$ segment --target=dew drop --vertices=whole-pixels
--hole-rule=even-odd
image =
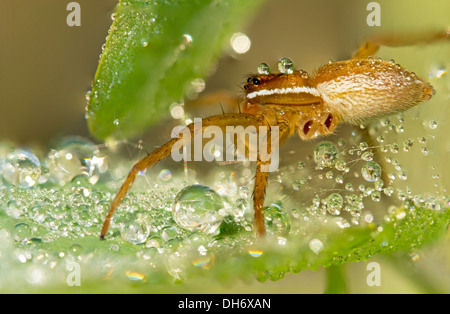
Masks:
[[[32,234],[32,233],[31,229],[29,225],[25,223],[17,223],[14,230],[15,235],[21,240],[27,239],[31,238]]]
[[[191,81],[191,85],[193,92],[198,93],[200,93],[205,89],[206,85],[205,81],[201,78],[196,78]]]
[[[146,38],[142,38],[140,42],[141,46],[143,47],[147,47],[148,45],[148,40]]]
[[[373,161],[368,161],[361,169],[361,173],[364,179],[369,182],[373,182],[378,180],[381,176],[381,168],[377,163]]]
[[[337,160],[335,164],[335,168],[339,171],[345,171],[347,169],[347,165],[345,161],[341,159]]]
[[[172,176],[171,171],[167,169],[163,169],[159,174],[159,179],[163,180],[161,181],[166,181],[170,180],[171,176]]]
[[[345,187],[346,190],[351,192],[354,191],[353,185],[351,183],[347,183],[346,182]]]
[[[438,125],[438,122],[434,120],[432,120],[428,122],[428,127],[431,129],[436,129]]]
[[[94,143],[81,137],[66,137],[59,142],[50,152],[48,156],[49,157],[48,166],[51,175],[62,181],[62,184],[71,180],[75,177],[83,173],[91,177],[95,170],[99,170],[101,167],[103,172],[107,162],[102,158],[96,157],[97,148]]]
[[[278,235],[287,235],[290,230],[290,219],[289,215],[282,206],[281,202],[274,202],[269,207],[265,209],[264,214],[266,225],[269,232],[272,232]]]
[[[164,241],[161,237],[157,236],[152,236],[146,241],[145,246],[147,248],[159,248],[163,245]]]
[[[403,151],[408,152],[411,148],[413,145],[413,140],[411,139],[406,139],[403,143]]]
[[[39,205],[40,204],[36,204],[29,210],[28,214],[29,218],[30,218],[36,222],[39,223],[41,223],[45,221],[48,215],[47,207]]]
[[[373,159],[373,153],[369,151],[364,152],[361,156],[361,159],[365,161],[372,161]]]
[[[326,209],[329,214],[334,215],[339,215],[341,210],[343,206],[344,200],[342,196],[338,193],[333,193],[328,196],[325,200],[324,204]]]
[[[325,167],[329,167],[333,166],[336,162],[337,157],[338,155],[338,151],[337,149],[332,143],[328,142],[323,142],[316,146],[316,147],[314,151],[314,160],[318,167],[324,168]]]
[[[7,155],[6,159],[3,163],[2,170],[3,176],[6,181],[11,184],[23,188],[29,188],[36,184],[39,178],[41,173],[41,169],[39,159],[35,155],[30,152],[26,150],[17,150]]]
[[[405,170],[404,169],[400,169],[397,174],[397,177],[401,180],[407,180],[407,174]]]
[[[282,58],[278,63],[278,69],[280,73],[287,74],[292,74],[294,71],[294,64],[291,59],[287,58]]]
[[[171,116],[175,119],[180,119],[184,117],[185,113],[184,108],[184,104],[183,102],[179,103],[175,102],[170,106],[170,112]]]
[[[306,178],[303,178],[295,180],[293,184],[292,183],[292,188],[296,191],[298,191],[304,186],[307,184],[307,180]]]
[[[381,198],[381,195],[379,191],[374,191],[371,195],[371,197],[372,201],[377,202],[379,202]]]
[[[305,162],[301,161],[299,161],[297,165],[297,168],[300,170],[304,169],[306,165]]]
[[[390,145],[389,148],[391,152],[395,154],[399,152],[400,148],[398,144],[396,143],[394,143]]]
[[[309,248],[316,254],[323,250],[323,244],[321,240],[314,238],[316,239],[312,239],[309,243]]]
[[[363,151],[367,150],[369,146],[368,145],[366,142],[362,142],[359,144],[359,148],[362,152]]]
[[[87,102],[89,102],[91,97],[92,90],[88,90],[85,94],[85,98]]]
[[[150,233],[150,223],[149,225],[150,218],[148,215],[141,213],[133,213],[121,224],[120,229],[121,235],[124,240],[135,245],[145,243]]]
[[[366,213],[364,216],[364,222],[369,223],[369,224],[372,223],[374,218],[372,214],[370,213]]]
[[[192,36],[188,34],[184,34],[183,36],[185,44],[190,44],[194,41],[193,40]]]
[[[266,63],[262,63],[258,66],[257,70],[258,74],[265,75],[271,74],[270,73],[270,68]]]
[[[192,185],[183,189],[176,195],[172,210],[174,220],[182,228],[192,231],[201,231],[210,234],[215,234],[219,231],[218,228],[224,217],[218,212],[224,208],[223,201],[219,194],[207,186],[201,185]]]

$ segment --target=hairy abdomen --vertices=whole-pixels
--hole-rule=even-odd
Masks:
[[[379,117],[396,112],[403,111],[431,98],[434,91],[430,84],[423,81],[413,73],[401,67],[390,62],[371,59],[355,59],[341,62],[336,62],[323,66],[317,71],[314,81],[316,88],[330,112],[334,112],[341,120],[351,123],[357,123],[367,119]]]

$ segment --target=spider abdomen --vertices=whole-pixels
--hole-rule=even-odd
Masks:
[[[413,73],[393,63],[371,59],[355,59],[327,64],[319,69],[315,76],[314,83],[326,107],[340,117],[344,122],[357,123],[364,120],[383,116],[391,113],[405,110],[414,106],[425,100],[430,99],[434,91],[430,84],[422,80]]]

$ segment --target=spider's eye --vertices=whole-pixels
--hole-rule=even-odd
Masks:
[[[260,84],[260,80],[258,78],[254,78],[253,77],[252,82],[254,85],[259,85]]]
[[[303,131],[304,135],[307,135],[309,131],[310,131],[312,127],[313,121],[308,121],[308,123],[307,121],[303,127]]]
[[[333,117],[330,113],[324,123],[328,130],[330,128],[333,121]]]

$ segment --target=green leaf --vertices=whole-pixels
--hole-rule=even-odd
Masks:
[[[146,244],[132,244],[124,240],[119,231],[122,222],[126,226],[133,222],[134,214],[122,209],[117,212],[115,231],[106,241],[100,241],[98,236],[102,221],[111,197],[104,186],[84,187],[68,184],[63,187],[24,189],[1,187],[0,218],[0,247],[2,254],[2,265],[0,281],[0,291],[26,291],[34,288],[30,278],[30,273],[42,279],[40,291],[60,291],[74,292],[73,287],[66,286],[66,278],[69,273],[66,266],[74,262],[80,264],[82,280],[81,292],[104,291],[116,292],[119,286],[122,292],[159,292],[163,289],[173,289],[172,281],[201,282],[202,278],[230,284],[239,280],[279,280],[289,272],[296,273],[307,269],[316,270],[322,267],[330,267],[328,293],[341,293],[346,291],[344,275],[340,266],[347,262],[365,261],[379,254],[391,255],[395,252],[412,252],[444,235],[450,221],[450,213],[447,208],[432,210],[415,206],[412,201],[392,212],[386,221],[379,224],[372,223],[340,229],[334,222],[320,223],[310,220],[307,229],[281,237],[271,233],[264,242],[257,242],[253,234],[228,217],[223,226],[231,236],[220,234],[216,236],[186,231],[176,227],[163,236],[166,226],[175,226],[170,210],[153,208],[155,198],[159,198],[159,206],[170,206],[173,190],[161,187],[147,192],[130,193],[125,207],[147,215],[145,221],[153,229]],[[37,209],[45,216],[36,220]],[[152,239],[161,244],[155,246]],[[17,211],[8,213],[12,208]]]
[[[165,115],[171,103],[179,100],[190,90],[192,80],[205,77],[221,53],[232,33],[240,29],[261,4],[264,0],[159,0],[155,1],[141,0],[123,0],[118,4],[113,23],[102,54],[89,97],[88,114],[88,124],[92,134],[101,139],[114,136],[129,137],[135,135]]]

